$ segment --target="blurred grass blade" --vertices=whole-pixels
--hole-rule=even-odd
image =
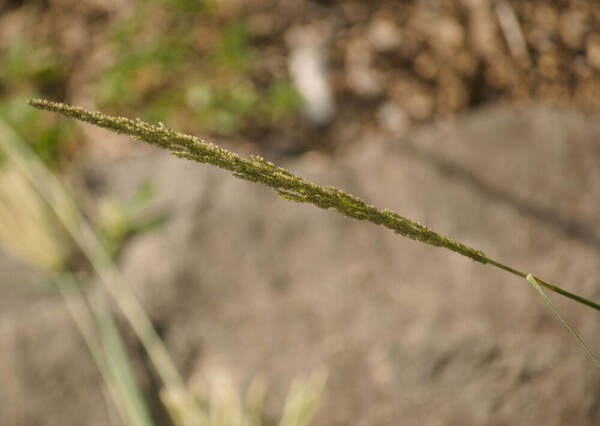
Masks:
[[[142,393],[134,379],[129,359],[124,351],[119,331],[107,306],[101,306],[100,302],[94,302],[93,318],[88,306],[84,303],[85,297],[79,286],[70,274],[62,274],[53,277],[54,284],[61,294],[90,352],[121,418],[125,424],[135,426],[150,426],[154,425]]]
[[[528,274],[526,278],[537,291],[539,292],[543,299],[558,318],[573,336],[577,341],[581,347],[596,365],[600,368],[600,362],[598,359],[580,337],[561,315],[557,309],[552,303],[536,280],[532,274]]]
[[[125,424],[135,426],[152,426],[151,416],[145,405],[141,391],[135,382],[128,358],[113,342],[120,342],[120,336],[112,318],[112,313],[105,308],[92,312],[72,274],[65,272],[67,260],[72,248],[57,218],[32,184],[14,163],[10,154],[8,164],[4,164],[0,171],[0,242],[16,256],[47,273],[62,297],[87,347],[108,391],[103,394],[108,400],[112,400],[119,415]],[[11,143],[16,143],[17,133],[11,134],[10,129],[0,121],[1,144],[10,143],[4,139],[12,137]],[[57,207],[57,210],[67,213],[69,206]],[[110,405],[109,412],[113,411]]]
[[[94,271],[126,318],[145,349],[157,372],[168,391],[183,395],[187,394],[185,386],[164,344],[134,293],[127,285],[112,260],[108,251],[101,241],[93,227],[87,221],[58,178],[49,171],[30,148],[12,128],[0,120],[0,149],[10,161],[30,182],[54,213],[90,263]],[[195,411],[195,404],[185,404],[187,410],[183,413],[186,425],[194,425],[202,414]]]
[[[293,381],[287,398],[285,404],[281,420],[278,426],[306,426],[310,424],[317,408],[320,397],[324,389],[327,378],[327,374],[324,369],[314,372],[305,383],[297,378]]]
[[[268,386],[266,380],[260,377],[255,377],[250,383],[246,392],[245,404],[248,422],[248,426],[261,426],[263,422],[263,416],[265,408],[265,402]]]
[[[192,395],[187,388],[172,388],[164,387],[160,392],[160,399],[166,409],[171,421],[174,426],[196,425],[203,426],[209,426],[208,415],[200,404],[200,400]],[[189,421],[191,418],[192,422]]]
[[[127,422],[128,417],[126,408],[107,365],[97,331],[94,325],[94,320],[89,310],[82,300],[81,294],[77,294],[79,290],[72,277],[65,274],[53,276],[53,282],[60,293],[78,329],[86,344],[96,366],[103,380],[109,395],[115,406],[123,422]]]
[[[17,257],[45,271],[54,271],[61,270],[68,257],[70,249],[66,235],[58,231],[62,228],[57,222],[54,215],[20,171],[10,164],[6,164],[0,168],[0,241],[5,249]]]
[[[101,341],[108,367],[112,376],[116,382],[121,396],[127,406],[127,410],[132,425],[147,426],[151,426],[154,424],[147,406],[143,393],[137,383],[133,373],[133,369],[125,349],[123,341],[112,312],[101,295],[102,299],[89,301],[97,321]]]

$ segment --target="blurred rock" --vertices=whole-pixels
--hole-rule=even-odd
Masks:
[[[589,37],[587,41],[586,54],[588,63],[593,67],[600,71],[600,35],[595,35]]]
[[[378,109],[377,114],[378,121],[384,129],[396,136],[401,136],[405,134],[409,127],[409,119],[405,111],[396,104],[392,102],[387,102]]]
[[[326,29],[316,26],[311,27],[289,29],[286,36],[290,49],[289,70],[296,88],[304,101],[304,111],[307,117],[317,125],[324,125],[333,119],[335,112],[335,105],[328,77],[326,42]]]
[[[380,17],[375,17],[371,22],[368,29],[368,38],[374,49],[381,52],[387,52],[399,47],[402,40],[400,29],[394,20],[392,16],[382,16]]]

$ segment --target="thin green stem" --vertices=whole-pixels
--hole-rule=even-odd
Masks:
[[[548,289],[564,296],[573,300],[591,307],[599,311],[600,311],[600,305],[594,302],[563,289],[557,286],[547,282],[539,278],[534,276],[535,280],[542,286]],[[487,263],[525,279],[527,279],[528,274],[496,261],[490,258],[486,257]]]
[[[600,368],[600,362],[591,350],[584,342],[581,338],[570,325],[562,316],[558,310],[551,301],[546,295],[539,284],[543,284],[532,275],[528,274],[526,278],[535,289],[539,292],[543,299],[553,312],[572,335],[577,341],[580,346],[584,351],[596,365],[596,366]]]
[[[448,249],[484,264],[489,264],[525,279],[527,274],[487,257],[483,252],[439,234],[414,221],[404,217],[391,210],[381,210],[353,195],[331,186],[319,186],[293,174],[286,170],[257,156],[252,156],[250,160],[193,136],[180,133],[161,125],[153,125],[139,120],[132,120],[122,117],[114,117],[98,112],[91,112],[78,107],[34,98],[28,103],[36,108],[60,113],[68,117],[93,124],[137,139],[170,151],[177,157],[210,164],[229,171],[237,178],[260,183],[275,189],[282,198],[303,203],[310,203],[324,209],[331,208],[348,217],[384,226],[406,237],[431,245]],[[541,285],[559,294],[600,311],[600,305],[587,299],[536,278]]]

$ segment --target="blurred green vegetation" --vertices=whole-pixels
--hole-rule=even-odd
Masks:
[[[145,120],[164,123],[190,132],[218,134],[231,137],[253,134],[253,130],[288,127],[294,124],[301,101],[285,72],[274,75],[264,71],[265,54],[258,49],[248,30],[243,13],[227,14],[217,0],[136,0],[126,13],[110,15],[108,20],[102,27],[102,45],[90,43],[90,55],[99,48],[105,49],[109,57],[106,64],[83,72],[77,58],[58,42],[59,35],[28,30],[25,19],[8,42],[0,43],[0,117],[32,145],[44,162],[53,169],[63,169],[79,153],[83,140],[82,135],[72,123],[39,113],[26,105],[26,99],[42,96],[61,101],[78,97],[71,79],[74,73],[88,73],[78,78],[100,110],[115,114],[137,116]],[[38,21],[43,14],[53,14],[52,6],[46,10],[32,8],[23,13],[32,13],[31,22]]]
[[[103,197],[98,200],[98,215],[97,222],[98,234],[112,258],[116,259],[127,240],[136,235],[154,230],[163,225],[168,217],[151,211],[148,207],[155,194],[155,187],[152,182],[146,181],[139,186],[131,197],[124,202],[110,197]]]
[[[28,98],[47,97],[59,101],[68,101],[81,96],[107,112],[135,116],[154,122],[160,121],[191,132],[210,132],[234,137],[245,134],[247,130],[289,125],[293,121],[301,100],[284,72],[277,77],[264,71],[264,55],[257,49],[248,30],[243,12],[229,13],[222,10],[222,4],[215,0],[135,0],[118,12],[97,19],[98,31],[86,30],[79,35],[90,38],[77,41],[86,46],[85,55],[101,52],[104,58],[97,67],[86,67],[80,60],[81,50],[69,49],[61,35],[65,28],[58,28],[51,20],[65,12],[60,5],[36,6],[26,2],[11,9],[15,13],[10,20],[10,37],[0,41],[0,121],[8,126],[24,141],[31,146],[39,158],[54,172],[63,173],[79,154],[85,140],[79,127],[69,120],[61,120],[50,114],[44,114],[26,104]],[[146,215],[143,208],[151,197],[153,187],[149,184],[141,186],[129,205],[106,199],[99,199],[89,205],[91,215],[98,219],[98,230],[111,255],[117,257],[122,246],[134,234],[153,229],[162,223],[163,217]],[[89,21],[75,23],[88,29]],[[90,19],[83,13],[76,13],[83,20]],[[0,168],[6,160],[0,152]],[[31,27],[36,21],[48,24]]]
[[[65,61],[48,42],[34,42],[23,28],[12,40],[5,50],[0,53],[0,118],[9,124],[20,134],[31,143],[35,151],[47,164],[53,168],[59,165],[68,141],[70,132],[74,127],[70,124],[61,122],[36,111],[31,111],[26,102],[32,95],[45,92],[47,88],[60,85],[65,76]]]
[[[38,156],[50,167],[54,169],[59,167],[68,157],[67,151],[72,141],[71,137],[74,129],[73,124],[61,122],[36,111],[31,111],[26,102],[31,96],[31,92],[25,91],[11,97],[0,98],[0,118],[11,125],[14,130],[30,143]]]
[[[243,19],[237,18],[221,22],[216,1],[164,0],[157,2],[137,1],[135,13],[112,26],[108,40],[115,62],[106,69],[98,70],[96,78],[96,97],[100,108],[109,112],[130,112],[147,120],[169,123],[174,120],[194,131],[213,132],[230,136],[242,133],[249,126],[266,127],[291,122],[300,105],[300,98],[287,78],[276,78],[259,86],[253,79],[253,71],[261,60],[261,53],[254,48]],[[161,13],[157,15],[157,3],[163,6]]]
[[[23,30],[16,38],[11,41],[6,50],[0,57],[0,81],[4,87],[17,86],[46,85],[55,83],[64,76],[63,60],[49,44],[34,42]]]
[[[59,33],[50,33],[54,24],[32,30],[30,24],[63,12],[59,6],[38,7],[18,6],[9,39],[0,42],[0,119],[33,148],[38,157],[52,170],[59,173],[67,169],[71,161],[80,153],[84,138],[77,125],[49,114],[45,114],[27,105],[27,98],[46,97],[66,102],[80,94],[72,92],[82,87],[99,109],[124,115],[138,116],[149,121],[161,121],[192,132],[211,132],[233,137],[241,135],[250,128],[290,125],[293,121],[301,99],[285,75],[278,77],[263,73],[257,79],[257,72],[264,60],[260,51],[254,47],[243,13],[227,14],[216,0],[136,0],[122,13],[110,14],[101,27],[100,44],[87,32],[81,33],[89,38],[89,54],[100,48],[109,58],[102,65],[90,70],[82,67],[74,53],[62,44]],[[157,227],[164,218],[146,217],[141,213],[152,192],[150,183],[140,188],[131,205],[121,205],[114,200],[97,200],[95,208],[104,242],[115,257],[130,235]],[[0,152],[0,164],[5,160]],[[78,83],[73,85],[74,74]]]

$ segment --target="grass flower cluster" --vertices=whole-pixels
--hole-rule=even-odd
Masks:
[[[178,157],[210,164],[229,171],[239,178],[264,184],[276,190],[281,197],[297,202],[310,203],[324,209],[333,208],[343,215],[360,220],[365,220],[389,228],[403,236],[435,246],[444,247],[483,263],[487,263],[487,259],[482,252],[442,236],[411,220],[401,216],[390,210],[380,210],[358,198],[339,189],[329,186],[320,186],[294,175],[285,169],[277,166],[256,155],[249,160],[211,143],[206,142],[196,137],[177,132],[160,125],[154,125],[138,120],[132,120],[121,117],[113,117],[97,112],[90,112],[80,108],[42,100],[33,100],[29,103],[35,107],[61,113],[66,116],[100,126],[119,133],[131,135],[135,138],[171,151]]]
[[[252,156],[249,160],[225,149],[196,137],[177,132],[166,127],[161,123],[155,125],[122,117],[114,117],[98,112],[91,112],[81,108],[40,99],[29,100],[30,105],[36,108],[60,113],[65,116],[96,125],[118,133],[130,135],[134,138],[170,151],[177,157],[210,164],[229,171],[238,178],[263,184],[275,189],[282,198],[302,203],[310,203],[324,209],[334,209],[345,216],[382,225],[406,237],[431,245],[448,249],[479,262],[497,267],[525,279],[528,274],[494,260],[480,251],[441,235],[416,222],[402,216],[392,210],[381,210],[357,197],[331,186],[321,186],[310,182],[258,156]],[[571,299],[600,311],[599,304],[535,277],[539,285]]]

